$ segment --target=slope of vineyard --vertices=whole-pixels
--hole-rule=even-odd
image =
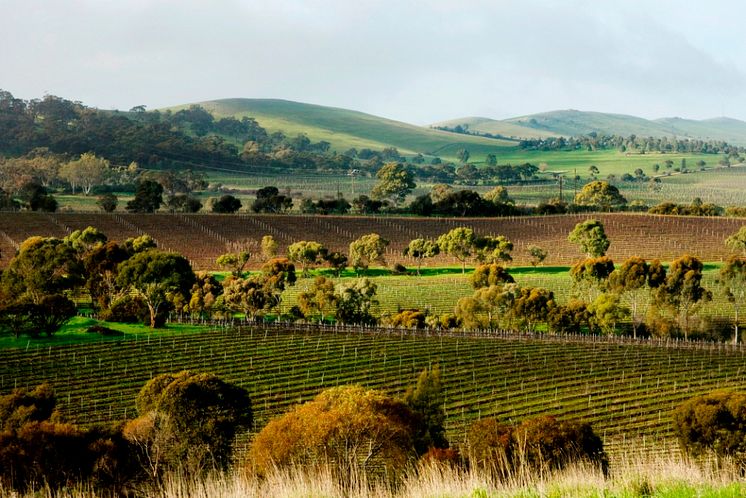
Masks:
[[[32,235],[60,237],[76,229],[94,225],[115,241],[147,233],[151,235],[162,249],[179,252],[189,258],[196,269],[214,269],[216,257],[230,250],[231,244],[248,238],[256,243],[264,235],[273,235],[279,244],[281,253],[291,244],[300,240],[316,240],[330,249],[347,252],[350,242],[361,235],[376,232],[391,241],[386,256],[388,264],[400,263],[411,266],[415,262],[401,253],[412,238],[423,237],[433,238],[455,227],[464,226],[470,227],[480,234],[505,235],[515,244],[513,265],[529,265],[528,246],[538,245],[548,250],[547,265],[573,263],[582,256],[577,247],[567,241],[567,236],[577,222],[590,218],[602,220],[612,243],[608,254],[618,262],[633,255],[667,261],[688,252],[708,261],[720,261],[729,255],[722,241],[745,223],[743,219],[725,218],[676,217],[626,213],[565,215],[538,217],[478,218],[431,218],[287,215],[206,215],[67,213],[48,214],[23,212],[0,214],[0,267],[5,267],[20,242]],[[438,266],[458,264],[452,258],[441,256],[425,261],[427,265]],[[256,268],[262,263],[258,257],[249,264]]]
[[[146,338],[66,346],[0,350],[0,393],[48,381],[55,388],[63,417],[86,424],[134,417],[134,397],[143,383],[157,374],[185,369],[213,372],[250,390],[256,414],[256,429],[260,429],[269,418],[331,386],[356,383],[401,395],[423,367],[439,363],[443,376],[448,437],[462,442],[466,425],[481,417],[497,416],[508,422],[539,414],[553,414],[564,418],[590,420],[612,450],[627,440],[663,448],[672,442],[670,413],[683,399],[719,388],[745,389],[744,347],[631,343],[612,340],[531,339],[517,336],[426,335],[395,331],[258,328],[224,329],[198,334],[164,336],[156,333]]]

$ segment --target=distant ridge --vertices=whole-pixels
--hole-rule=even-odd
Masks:
[[[481,117],[467,117],[436,123],[432,126],[447,126],[452,128],[459,124],[468,126],[469,131],[527,138],[537,138],[553,136],[567,136],[586,135],[590,133],[645,136],[690,138],[725,141],[737,145],[746,145],[746,122],[731,118],[723,117],[701,120],[686,119],[674,117],[651,120],[629,115],[575,110],[558,110],[500,120]]]
[[[563,136],[568,137],[592,133],[605,134],[690,138],[724,141],[737,145],[746,146],[746,122],[726,117],[698,120],[673,117],[650,120],[631,115],[574,110],[558,110],[499,120],[486,117],[467,117],[443,121],[427,126],[418,126],[353,110],[278,99],[230,98],[197,103],[217,117],[252,117],[271,132],[281,131],[288,135],[305,134],[315,141],[324,140],[329,142],[334,150],[342,152],[350,148],[367,148],[379,150],[388,147],[395,147],[402,153],[428,155],[454,159],[459,149],[465,148],[474,156],[500,152],[517,147],[517,140]],[[433,129],[439,127],[455,128],[459,125],[479,134],[488,134],[502,138],[498,139],[455,133]],[[188,107],[191,103],[169,108],[175,110]]]

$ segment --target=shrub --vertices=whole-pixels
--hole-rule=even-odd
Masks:
[[[704,395],[695,397],[686,401],[674,410],[673,415],[674,432],[683,448],[691,454],[698,455],[712,450],[718,456],[731,456],[743,462],[746,455],[746,394],[722,391],[717,391]]]
[[[522,463],[534,468],[560,469],[574,462],[584,460],[598,464],[606,471],[608,462],[600,437],[594,433],[590,424],[576,422],[560,421],[550,416],[543,416],[526,420],[513,430],[513,437],[518,449],[517,453]]]
[[[415,456],[414,441],[417,419],[405,404],[378,391],[366,390],[359,386],[342,386],[323,391],[314,399],[269,422],[255,439],[250,450],[250,466],[259,474],[267,473],[276,467],[282,468],[293,465],[317,465],[331,461],[344,476],[353,471],[361,471],[373,476],[384,474],[389,476],[398,475]]]
[[[425,328],[426,324],[426,313],[416,309],[412,309],[408,310],[403,310],[390,317],[390,325],[394,327],[411,328]]]
[[[470,448],[470,461],[473,465],[493,472],[500,476],[505,476],[519,468],[533,471],[556,470],[578,461],[586,461],[600,466],[605,473],[608,469],[608,461],[600,437],[596,435],[588,423],[564,421],[560,421],[551,416],[542,416],[525,420],[520,424],[512,427],[501,423],[495,418],[482,419],[476,422],[469,428],[467,436]]]
[[[238,430],[249,427],[253,419],[249,395],[243,388],[230,384],[211,374],[197,374],[184,371],[176,374],[163,374],[152,379],[144,385],[137,398],[137,407],[140,417],[129,422],[124,428],[125,437],[132,443],[138,446],[141,460],[148,463],[144,467],[155,477],[166,468],[197,472],[211,467],[226,468],[230,460],[234,438]]]

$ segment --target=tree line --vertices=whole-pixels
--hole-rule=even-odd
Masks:
[[[14,258],[0,276],[0,330],[15,335],[52,335],[79,311],[71,298],[83,292],[90,297],[92,310],[101,320],[116,322],[142,322],[153,328],[163,326],[172,313],[197,319],[240,318],[251,321],[268,319],[301,320],[415,328],[519,329],[531,332],[609,334],[629,334],[633,336],[698,337],[739,340],[740,304],[746,294],[746,227],[725,240],[734,253],[720,269],[715,290],[703,285],[704,264],[695,256],[683,255],[667,265],[633,256],[617,266],[606,254],[610,243],[601,222],[591,219],[577,224],[568,237],[586,257],[571,267],[572,299],[560,304],[549,288],[519,286],[504,265],[512,260],[513,243],[504,236],[482,236],[465,227],[457,227],[435,239],[414,238],[403,252],[415,261],[417,276],[424,261],[441,253],[459,261],[465,274],[467,262],[478,264],[469,277],[475,292],[458,300],[452,313],[434,314],[427,310],[401,309],[397,313],[378,315],[377,284],[365,276],[372,265],[386,265],[385,255],[389,241],[372,232],[350,243],[348,254],[329,250],[314,240],[294,242],[280,255],[274,237],[267,235],[261,241],[245,240],[232,243],[232,250],[218,257],[215,264],[227,272],[225,278],[210,272],[195,273],[184,256],[161,251],[147,234],[117,244],[91,226],[61,239],[32,237],[23,242]],[[283,291],[323,265],[337,278],[349,266],[359,279],[340,283],[321,274],[298,296],[295,306],[283,307]],[[733,306],[733,321],[699,317],[698,313],[717,291]],[[533,265],[539,265],[548,256],[545,248],[529,247]],[[263,262],[258,272],[245,271],[250,260]],[[410,274],[404,266],[395,264],[393,273]]]

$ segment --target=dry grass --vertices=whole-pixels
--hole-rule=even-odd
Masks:
[[[628,453],[612,461],[612,470],[606,477],[598,467],[580,464],[556,472],[536,473],[521,469],[506,479],[498,481],[478,470],[460,470],[437,465],[424,466],[412,472],[396,487],[368,482],[362,475],[340,480],[329,467],[313,468],[294,468],[276,471],[264,479],[233,474],[214,476],[201,480],[173,476],[161,487],[144,491],[143,496],[158,498],[280,498],[303,497],[348,498],[398,498],[463,497],[476,498],[499,497],[527,498],[552,497],[718,497],[746,496],[746,483],[742,476],[742,468],[730,461],[696,461],[672,454],[656,456]],[[44,497],[53,498],[92,498],[99,495],[88,488],[58,491],[40,490],[33,494],[21,495],[0,491],[0,495],[16,498]]]

